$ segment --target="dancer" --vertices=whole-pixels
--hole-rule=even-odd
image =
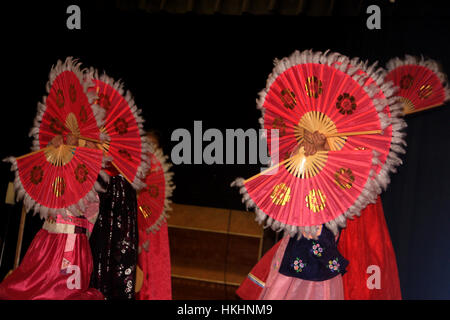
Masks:
[[[88,239],[96,220],[99,209],[98,196],[95,201],[84,200],[85,211],[73,212],[66,209],[67,218],[59,214],[54,217],[48,217],[44,223],[42,229],[37,233],[18,268],[11,273],[0,285],[0,299],[19,300],[85,300],[89,299],[104,300],[103,296],[98,290],[89,287],[89,282],[92,271],[92,257]],[[54,137],[49,144],[57,148],[63,143],[63,137],[59,135]],[[78,140],[75,136],[68,134],[66,143],[70,145],[79,145]],[[92,143],[87,142],[85,147],[96,148]]]
[[[137,208],[136,191],[127,180],[111,166],[104,169],[110,177],[110,181],[105,186],[106,192],[99,195],[100,201],[100,208],[98,218],[91,235],[90,240],[94,264],[94,270],[91,280],[91,285],[101,291],[107,300],[112,299],[135,299],[136,270],[138,247]]]
[[[168,229],[166,217],[166,204],[158,222],[151,227],[147,227],[144,223],[139,223],[139,247],[138,266],[142,271],[142,282],[136,298],[140,300],[172,300],[171,275],[170,252],[169,244]],[[159,143],[160,140],[158,131],[152,130],[147,133],[147,139],[152,146],[154,151],[153,155],[162,155]],[[152,170],[164,170],[165,179],[167,174],[168,166],[161,163],[162,159],[158,159],[161,165],[151,166],[150,174]],[[172,184],[166,181],[164,198],[170,196],[173,188]],[[143,214],[139,211],[138,214]]]
[[[92,76],[94,84],[88,91],[99,98],[95,102],[105,113],[105,121],[98,127],[104,137],[103,143],[96,145],[104,151],[105,156],[112,158],[111,166],[106,170],[111,179],[105,186],[106,192],[100,196],[100,208],[99,217],[90,240],[94,261],[94,273],[90,283],[102,292],[107,299],[135,299],[136,271],[138,252],[137,197],[137,191],[146,186],[143,179],[148,168],[148,160],[146,155],[148,144],[144,136],[143,126],[144,120],[140,115],[142,111],[136,107],[133,97],[129,91],[124,91],[122,83],[111,78],[105,74],[99,75],[97,70],[91,67],[89,72]]]
[[[347,221],[347,227],[341,230],[341,234],[338,244],[338,249],[346,258],[349,262],[346,274],[342,277],[343,283],[343,294],[345,300],[398,300],[402,298],[395,254],[385,220],[380,197],[375,204],[370,204],[362,211],[361,217]],[[274,286],[276,272],[279,268],[280,260],[279,256],[283,249],[279,249],[285,238],[283,238],[268,251],[253,268],[235,293],[243,300],[255,300],[260,299],[262,291],[269,285]],[[272,271],[273,277],[269,283],[269,275]]]
[[[325,278],[323,267],[328,271],[326,262],[333,261],[329,266],[335,268],[333,264],[334,259],[322,259],[322,265],[317,262],[311,254],[323,256],[322,252],[330,252],[329,248],[324,248],[323,243],[303,238],[301,240],[289,239],[289,236],[283,238],[264,256],[252,270],[236,292],[242,299],[310,299],[382,300],[401,299],[401,293],[395,256],[389,234],[384,217],[380,197],[375,204],[370,204],[363,211],[361,217],[347,221],[347,227],[341,230],[342,235],[338,246],[333,245],[331,251],[335,252],[336,258],[340,255],[337,250],[341,251],[348,259],[338,258],[348,266],[348,272],[344,278],[340,277],[347,272],[340,261],[338,275],[327,282],[315,282],[299,281],[294,278],[311,279],[315,276],[305,276],[302,266],[315,264],[314,272],[322,274],[321,278]],[[304,147],[308,155],[313,155],[316,151],[326,149],[322,136],[317,133],[308,134]],[[368,271],[371,266],[375,266],[374,272],[378,272],[379,280],[374,279],[373,285],[367,285]],[[331,232],[326,228],[322,228],[326,233]],[[331,243],[329,238],[326,243]]]
[[[348,219],[354,219],[370,204],[376,203],[377,196],[389,185],[389,174],[401,163],[398,154],[403,152],[403,121],[392,83],[384,83],[384,71],[375,64],[370,66],[356,58],[350,59],[337,53],[309,51],[295,52],[290,56],[277,61],[264,89],[260,93],[257,105],[262,112],[261,124],[264,129],[279,129],[279,148],[270,154],[282,159],[269,169],[245,180],[241,178],[235,180],[231,186],[238,186],[247,209],[254,207],[258,221],[275,230],[283,230],[290,236],[302,239],[284,238],[275,252],[271,250],[252,271],[238,292],[243,296],[256,296],[251,290],[260,291],[259,299],[340,299],[347,298],[341,276],[347,273],[348,255],[361,257],[361,265],[354,269],[358,274],[361,266],[367,264],[362,257],[370,255],[365,250],[373,250],[374,261],[382,263],[389,259],[389,255],[378,257],[379,251],[389,241],[358,250],[360,232],[344,233],[346,241],[338,246],[339,237]],[[381,232],[374,237],[386,241],[382,228],[373,232]],[[261,263],[270,264],[270,272],[264,272]],[[369,232],[362,242],[369,242]],[[300,280],[317,282],[301,284]],[[256,272],[259,279],[251,279]],[[327,141],[328,147],[322,144],[323,140]]]
[[[251,298],[265,300],[344,300],[344,293],[342,277],[345,273],[348,262],[338,251],[337,246],[339,234],[335,236],[331,231],[322,225],[314,235],[303,234],[300,239],[287,235],[268,252],[254,268],[238,290],[237,294],[245,299]],[[294,149],[293,154],[303,149],[306,156],[313,156],[319,151],[330,150],[325,136],[316,131],[312,133],[305,130],[305,139]],[[261,275],[259,279],[255,274]]]

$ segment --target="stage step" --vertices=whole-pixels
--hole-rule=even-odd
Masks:
[[[173,299],[179,300],[204,299],[236,299],[235,291],[261,256],[263,247],[263,228],[254,221],[255,214],[251,212],[178,204],[172,204],[173,209],[168,220],[171,257],[172,285]]]

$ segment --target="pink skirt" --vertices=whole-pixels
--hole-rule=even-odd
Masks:
[[[309,281],[294,277],[288,277],[283,275],[278,272],[287,245],[289,241],[289,236],[283,238],[270,266],[270,271],[264,287],[259,297],[260,300],[344,300],[344,293],[342,277],[341,274],[329,280],[323,281]]]
[[[47,230],[41,229],[34,238],[24,258],[19,267],[0,284],[0,299],[17,300],[61,300],[65,299],[74,300],[86,300],[90,299],[103,300],[103,295],[97,290],[89,287],[90,278],[92,271],[92,256],[88,240],[85,234],[77,234],[49,233]],[[62,265],[63,259],[70,260],[70,267],[62,270]],[[67,242],[69,235],[71,238],[69,240],[71,251],[67,252]]]

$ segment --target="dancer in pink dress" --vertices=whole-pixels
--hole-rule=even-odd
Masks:
[[[85,211],[73,212],[66,210],[67,218],[60,215],[47,218],[42,227],[33,240],[19,267],[15,270],[0,283],[0,299],[17,300],[103,300],[103,296],[98,290],[88,287],[93,267],[92,257],[88,239],[95,223],[99,210],[99,200],[97,195],[95,201],[84,200]],[[56,136],[50,143],[57,147],[62,143],[62,136]],[[72,136],[68,136],[67,143],[73,145],[78,144],[78,140]]]

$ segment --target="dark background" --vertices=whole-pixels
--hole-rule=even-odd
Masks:
[[[236,15],[190,11],[177,14],[170,10],[142,10],[132,4],[127,6],[121,1],[102,2],[59,1],[55,3],[17,3],[3,7],[1,13],[2,35],[1,39],[3,88],[0,119],[2,143],[0,158],[28,153],[32,142],[28,136],[36,111],[36,103],[42,99],[51,66],[68,55],[79,58],[84,66],[93,66],[124,82],[135,97],[136,103],[143,111],[147,129],[154,128],[160,132],[165,153],[169,154],[175,143],[170,140],[172,131],[183,127],[193,133],[194,120],[203,120],[203,128],[233,129],[259,128],[258,120],[260,116],[255,100],[273,66],[272,59],[285,57],[297,49],[332,50],[353,57],[378,61],[382,67],[389,58],[406,54],[423,55],[440,61],[446,73],[450,73],[450,48],[449,44],[450,12],[444,2],[384,1],[321,1],[324,10],[312,10],[312,1],[304,1],[303,11],[287,16],[277,7],[265,14],[240,13]],[[450,204],[450,107],[446,106],[407,117],[408,148],[403,165],[382,197],[386,218],[397,257],[403,297],[407,299],[450,299],[450,242],[448,237]],[[176,189],[173,198],[174,202],[204,206],[243,209],[238,192],[228,186],[238,176],[248,177],[258,172],[261,165],[174,165]],[[7,184],[13,177],[8,164],[1,163],[0,200],[0,238],[6,240],[6,251],[0,271],[0,279],[12,267],[21,205],[11,207],[3,202]],[[367,30],[365,7],[376,2],[382,9],[382,30]],[[71,4],[80,4],[82,30],[66,29],[66,7]],[[38,217],[27,217],[23,254],[41,223]]]

